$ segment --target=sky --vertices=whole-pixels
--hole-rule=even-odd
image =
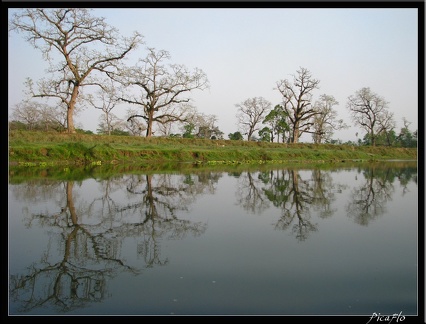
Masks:
[[[263,97],[274,106],[282,102],[281,95],[275,88],[278,81],[286,79],[291,80],[301,67],[310,71],[313,78],[320,81],[319,88],[313,92],[313,102],[323,94],[332,95],[340,103],[333,107],[350,128],[334,132],[333,139],[356,141],[364,136],[366,132],[354,126],[346,105],[349,97],[362,88],[367,87],[387,101],[389,109],[394,115],[397,134],[403,125],[403,117],[410,122],[409,130],[414,131],[418,126],[418,45],[418,8],[288,8],[158,8],[96,8],[91,15],[104,18],[107,23],[117,28],[123,36],[131,36],[135,30],[144,36],[145,46],[168,51],[172,57],[169,63],[182,64],[191,70],[198,68],[205,72],[211,88],[191,92],[192,103],[200,113],[217,116],[217,125],[227,139],[229,134],[239,130],[236,116],[239,103],[255,97]],[[23,99],[24,82],[28,76],[36,80],[42,78],[48,66],[40,52],[27,43],[22,34],[9,33],[8,46],[8,105],[10,114],[14,106]],[[75,125],[96,133],[101,110],[93,108],[87,108],[75,118]],[[147,51],[143,46],[130,55],[133,59],[146,57]],[[125,108],[116,107],[112,113],[124,118]],[[311,135],[302,135],[300,142],[311,142]],[[9,20],[13,9],[9,9]]]

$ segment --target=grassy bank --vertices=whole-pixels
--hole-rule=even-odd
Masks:
[[[417,148],[397,148],[379,147],[300,143],[292,144],[241,141],[171,138],[152,138],[125,136],[90,135],[84,134],[66,134],[24,131],[9,131],[9,163],[15,165],[54,164],[64,165],[151,163],[186,162],[205,164],[263,163],[267,162],[276,163],[309,162],[338,162],[352,160],[373,161],[398,159],[405,160],[417,160]]]

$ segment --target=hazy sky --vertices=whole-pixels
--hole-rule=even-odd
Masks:
[[[91,14],[106,18],[106,22],[118,29],[122,35],[130,36],[134,30],[142,34],[147,46],[160,50],[167,50],[171,55],[171,63],[182,64],[191,69],[198,67],[206,73],[210,83],[210,89],[191,92],[194,106],[202,113],[217,116],[217,124],[227,140],[229,134],[238,130],[235,105],[250,98],[263,97],[274,105],[282,103],[280,93],[274,89],[278,80],[291,79],[300,67],[308,69],[314,78],[320,80],[319,89],[314,92],[314,102],[322,94],[332,95],[340,104],[334,107],[347,124],[353,125],[346,105],[348,97],[364,87],[368,87],[389,102],[389,109],[394,113],[397,133],[403,125],[403,116],[411,123],[410,128],[413,132],[418,126],[418,8],[343,9],[337,8],[257,8],[189,9],[177,8],[157,9],[133,8],[115,9],[95,9]],[[21,34],[11,33],[9,37],[9,110],[23,98],[24,82],[28,76],[36,80],[42,77],[47,65],[39,51],[34,49],[26,42]],[[99,122],[100,110],[89,107],[75,119],[76,125],[95,132]],[[347,130],[336,132],[333,139],[356,141],[356,131],[361,139],[366,134],[353,126]],[[131,55],[135,58],[144,58],[147,52],[143,46]],[[125,108],[116,107],[112,112],[122,118],[125,114]],[[310,135],[303,135],[300,141],[311,141]]]

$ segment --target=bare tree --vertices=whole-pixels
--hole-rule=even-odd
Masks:
[[[388,103],[385,99],[373,92],[368,87],[364,87],[356,92],[355,94],[348,97],[347,107],[351,113],[351,117],[355,124],[359,126],[367,132],[373,146],[375,147],[377,135],[391,127],[392,127],[393,113],[388,111]]]
[[[393,144],[393,139],[394,130],[396,126],[396,123],[394,119],[394,114],[388,110],[383,112],[383,114],[379,120],[380,127],[379,130],[378,135],[384,134],[383,135],[385,136],[387,145],[390,146]]]
[[[250,141],[252,136],[255,131],[259,130],[262,122],[266,115],[270,112],[271,108],[271,103],[262,97],[253,97],[255,98],[250,98],[239,104],[234,105],[238,108],[237,116],[238,122],[243,132],[247,134],[247,140]]]
[[[300,136],[304,133],[314,133],[309,129],[313,124],[312,118],[317,114],[312,104],[312,92],[316,89],[318,89],[319,80],[313,79],[310,71],[302,67],[297,71],[297,75],[293,75],[293,82],[286,80],[281,80],[276,83],[276,88],[281,94],[283,98],[283,104],[284,110],[288,115],[290,122],[290,126],[292,134],[291,142],[296,143],[299,141]]]
[[[124,123],[116,116],[111,111],[116,107],[119,102],[117,95],[117,88],[114,84],[113,80],[110,79],[105,81],[103,86],[96,92],[96,97],[91,94],[87,95],[87,99],[90,105],[97,109],[101,109],[103,113],[100,117],[101,124],[100,124],[102,132],[110,135],[115,125]]]
[[[12,115],[12,118],[16,121],[22,122],[30,130],[35,128],[39,122],[41,116],[40,109],[40,103],[32,103],[28,101],[23,101],[15,105]]]
[[[66,127],[66,115],[63,110],[58,113],[56,108],[43,103],[29,100],[25,100],[15,105],[14,110],[12,114],[12,118],[17,121],[21,122],[26,125],[27,129],[42,129],[47,130],[51,129],[59,131],[63,131]]]
[[[82,95],[83,88],[87,86],[101,86],[95,77],[101,73],[113,73],[122,59],[142,41],[142,36],[136,32],[129,38],[121,38],[114,27],[108,26],[103,19],[91,16],[90,9],[82,8],[23,8],[14,14],[10,24],[10,31],[23,32],[26,36],[26,40],[42,52],[43,57],[49,64],[47,71],[49,79],[42,78],[37,84],[38,90],[34,90],[32,80],[28,79],[27,83],[30,93],[33,97],[41,97],[54,98],[65,104],[67,111],[67,129],[69,133],[75,133],[73,118],[75,108]],[[56,63],[54,58],[58,58],[57,53],[59,53],[60,60]]]
[[[348,127],[343,121],[343,119],[337,120],[337,111],[333,109],[333,106],[340,104],[333,96],[324,94],[320,96],[320,100],[316,102],[314,109],[319,113],[313,116],[313,126],[314,132],[312,136],[314,143],[319,144],[325,141],[330,140],[335,130],[343,129]]]
[[[196,113],[192,121],[195,127],[196,131],[196,137],[201,138],[205,138],[209,139],[213,137],[213,136],[221,138],[223,134],[222,133],[215,124],[217,123],[217,116],[215,115],[208,115],[201,113]]]
[[[126,114],[127,118],[127,122],[125,126],[125,127],[132,135],[137,136],[142,136],[143,132],[147,131],[146,130],[146,125],[141,120],[134,118],[129,119],[129,117],[134,115],[138,112],[134,109],[130,109],[129,107]]]
[[[159,123],[158,128],[159,131],[161,135],[159,136],[166,136],[166,137],[171,135],[172,134],[172,130],[174,125],[172,123],[168,123],[162,124],[164,123]],[[135,120],[136,119],[132,119],[131,121]]]
[[[184,94],[196,89],[203,90],[209,87],[208,82],[205,72],[197,68],[191,73],[185,66],[176,64],[162,65],[163,61],[171,58],[169,52],[164,50],[156,51],[152,48],[148,48],[149,53],[145,59],[139,61],[137,65],[123,71],[115,77],[126,87],[126,91],[120,98],[122,101],[136,105],[142,108],[140,112],[129,117],[127,121],[139,117],[144,119],[147,125],[146,132],[147,138],[152,136],[154,122],[165,123],[169,123],[179,121],[185,121],[187,111],[182,103],[187,103],[191,99],[187,97],[183,97]]]
[[[125,132],[125,131],[127,124],[125,120],[123,120],[112,113],[107,114],[109,115],[103,114],[99,117],[99,122],[97,132],[100,134],[106,134],[110,135],[115,132],[113,131]]]

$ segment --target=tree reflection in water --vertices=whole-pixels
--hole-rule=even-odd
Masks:
[[[15,199],[25,202],[28,207],[25,216],[26,227],[42,227],[48,231],[48,244],[39,260],[28,267],[25,274],[11,274],[9,286],[11,300],[20,305],[22,314],[43,306],[53,309],[59,313],[81,308],[89,303],[103,301],[108,295],[108,280],[122,273],[140,274],[144,269],[168,265],[169,259],[161,255],[161,242],[167,239],[182,239],[189,235],[195,237],[204,234],[207,228],[206,223],[183,218],[199,196],[207,193],[215,195],[217,182],[226,173],[206,171],[192,174],[132,174],[120,175],[104,180],[96,180],[97,189],[91,198],[80,191],[81,181],[30,181],[10,187]],[[318,223],[313,221],[312,213],[320,219],[332,217],[336,211],[334,202],[348,185],[334,182],[332,172],[318,169],[281,168],[264,171],[253,171],[232,172],[227,175],[237,179],[235,190],[237,204],[250,214],[260,215],[272,206],[280,212],[273,226],[275,230],[290,231],[298,241],[307,240],[311,233],[319,230]],[[417,183],[417,168],[391,168],[376,164],[358,168],[360,182],[355,182],[346,206],[347,216],[357,224],[365,226],[384,213],[387,202],[391,200],[394,193],[394,182],[398,180],[405,195],[410,181]],[[130,265],[125,256],[124,242],[127,238],[136,241],[135,253],[140,264]],[[41,200],[50,202],[45,212],[31,212],[31,204]]]
[[[281,169],[258,173],[258,179],[255,181],[253,176],[249,171],[245,177],[240,177],[240,183],[238,193],[238,203],[247,211],[253,213],[259,213],[263,210],[269,207],[268,202],[282,211],[282,215],[277,221],[274,226],[276,230],[286,230],[292,226],[292,232],[298,240],[302,241],[307,239],[310,232],[317,231],[317,224],[312,224],[311,219],[310,210],[317,210],[321,218],[330,217],[334,212],[330,207],[332,202],[335,198],[335,192],[340,192],[345,185],[333,184],[331,175],[327,172],[316,169],[308,171],[304,171],[305,175],[311,173],[311,177],[302,179],[299,170],[295,169]]]
[[[417,169],[413,168],[385,168],[379,165],[372,165],[367,168],[358,169],[358,173],[362,173],[363,177],[360,177],[362,183],[352,189],[352,194],[353,200],[348,202],[346,209],[349,217],[356,223],[363,226],[367,226],[371,222],[386,212],[386,203],[391,200],[394,192],[394,182],[398,179],[400,185],[403,189],[402,195],[406,194],[408,181],[412,180],[417,184]]]
[[[49,196],[57,197],[58,189],[62,189],[62,194],[57,202],[59,211],[54,213],[27,214],[27,228],[36,222],[41,226],[49,229],[50,243],[40,261],[30,266],[26,275],[10,275],[10,299],[22,302],[21,312],[27,312],[35,308],[43,306],[55,307],[61,312],[83,307],[88,302],[100,301],[107,296],[106,279],[125,271],[135,274],[140,273],[142,269],[166,265],[168,260],[161,257],[159,241],[165,236],[181,239],[189,234],[197,236],[205,232],[207,224],[181,219],[175,214],[177,210],[187,209],[195,196],[206,190],[214,190],[213,184],[218,177],[207,177],[188,185],[188,181],[179,181],[171,184],[171,175],[127,176],[100,181],[103,197],[96,198],[88,204],[74,196],[77,190],[73,181],[53,182],[47,186],[29,183],[24,186],[15,187],[15,190],[23,190],[27,194],[21,196],[36,197],[27,193],[42,187],[44,191],[52,190]],[[127,265],[122,256],[122,241],[128,237],[138,238],[137,252],[146,265],[137,268]],[[124,185],[127,189],[128,198],[137,196],[137,202],[130,204],[114,201],[110,194]],[[55,260],[53,248],[59,248],[60,260]]]

